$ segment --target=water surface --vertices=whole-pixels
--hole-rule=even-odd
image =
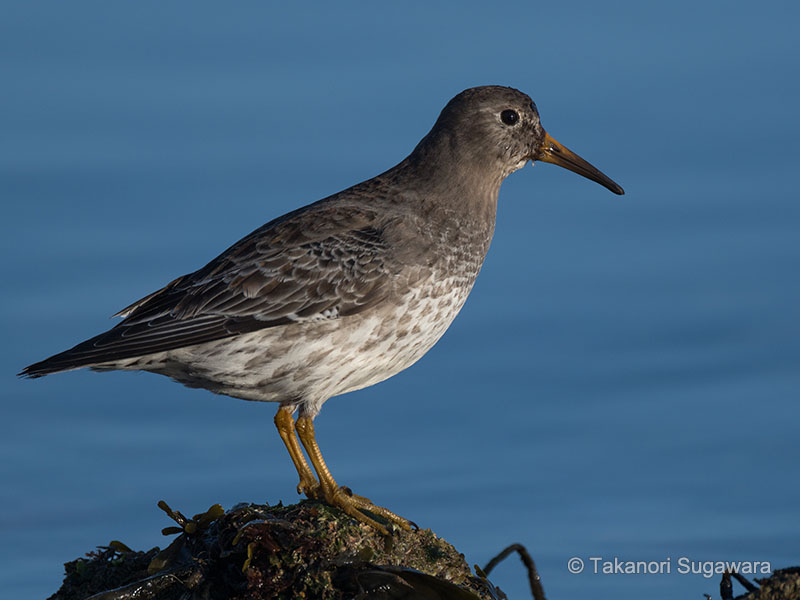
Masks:
[[[374,175],[401,160],[427,131],[446,100],[469,85],[511,84],[534,96],[549,132],[625,186],[624,198],[549,164],[523,169],[503,184],[494,244],[468,304],[443,339],[418,365],[380,385],[327,402],[317,422],[318,439],[338,480],[454,542],[471,563],[484,563],[509,542],[522,542],[532,551],[550,597],[694,597],[718,591],[718,580],[696,575],[573,575],[566,568],[570,557],[634,560],[768,560],[777,568],[798,563],[800,480],[797,475],[800,374],[800,205],[797,192],[799,83],[796,6],[674,2],[654,8],[631,2],[488,6],[477,3],[379,9],[351,3],[314,12],[249,3],[233,6],[87,3],[41,6],[11,1],[0,24],[2,247],[0,485],[0,585],[9,598],[42,598],[58,589],[63,563],[115,538],[139,549],[166,543],[157,532],[168,523],[154,504],[161,498],[188,514],[217,503],[294,501],[295,474],[271,422],[275,407],[213,396],[150,374],[76,372],[28,382],[13,377],[24,366],[110,327],[109,314],[208,260],[243,235],[275,216]],[[528,598],[521,566],[511,559],[493,577],[513,598]]]

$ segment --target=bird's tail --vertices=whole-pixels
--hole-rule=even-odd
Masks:
[[[69,349],[26,367],[17,375],[21,377],[36,378],[54,373],[92,366],[102,362],[94,342],[106,334],[100,334]]]

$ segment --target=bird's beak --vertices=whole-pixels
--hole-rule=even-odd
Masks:
[[[537,150],[533,159],[558,165],[585,177],[602,185],[614,193],[620,195],[624,194],[624,190],[612,180],[589,163],[553,139],[549,134],[545,133],[543,140]]]

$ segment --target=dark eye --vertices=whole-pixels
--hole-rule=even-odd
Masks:
[[[510,126],[515,124],[519,119],[519,115],[515,110],[508,109],[501,112],[500,117],[503,123]]]

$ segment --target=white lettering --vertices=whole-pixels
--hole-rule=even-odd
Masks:
[[[766,561],[726,561],[694,560],[685,556],[680,556],[676,561],[676,573],[683,575],[700,575],[705,578],[709,579],[715,576],[721,576],[724,572],[746,575],[770,575],[772,571],[771,563]],[[587,560],[591,562],[593,574],[601,573],[608,575],[638,575],[645,574],[660,575],[672,573],[672,557],[661,560],[623,560],[617,557],[607,559],[601,556],[589,556]],[[580,568],[573,570],[570,566],[570,571],[577,574],[583,570],[583,562],[576,558],[580,563]]]

